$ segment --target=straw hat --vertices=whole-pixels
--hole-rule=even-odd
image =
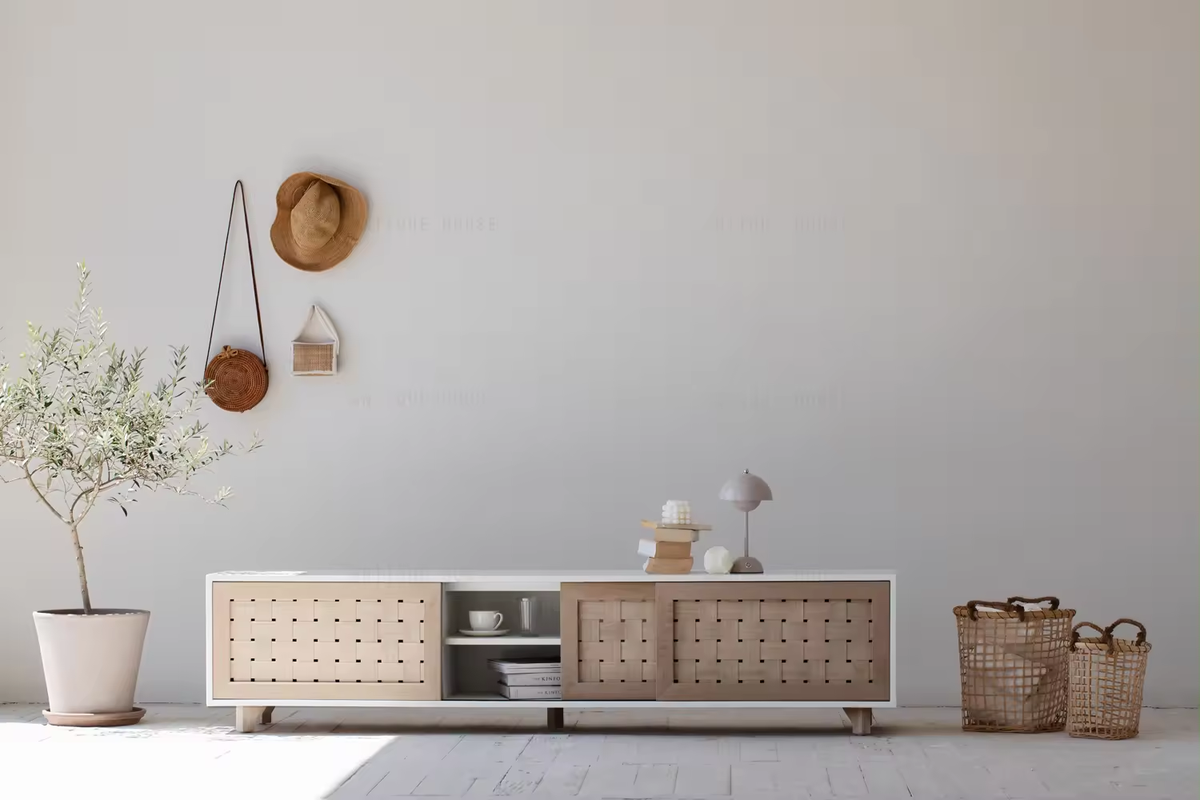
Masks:
[[[328,176],[310,172],[300,172],[287,178],[277,192],[277,215],[270,232],[272,243],[279,256],[290,265],[305,271],[317,272],[327,270],[344,260],[359,241],[368,217],[368,206],[365,197],[349,184]]]

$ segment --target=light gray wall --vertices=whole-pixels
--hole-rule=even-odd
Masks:
[[[1200,357],[1199,17],[1194,2],[683,2],[70,3],[6,1],[0,31],[0,316],[9,357],[20,352],[24,320],[61,321],[71,299],[74,261],[86,257],[117,342],[151,346],[157,372],[171,343],[191,344],[200,372],[232,180],[247,183],[273,383],[264,404],[245,416],[206,413],[214,434],[242,438],[259,428],[268,447],[212,476],[238,492],[228,511],[162,496],[123,516],[105,506],[84,531],[97,603],[153,609],[139,698],[190,702],[203,697],[203,574],[218,569],[376,567],[637,567],[638,521],[680,496],[718,529],[704,544],[737,542],[739,517],[715,499],[720,483],[746,465],[769,480],[778,499],[755,513],[755,549],[769,567],[893,567],[900,571],[900,700],[911,705],[957,701],[953,606],[972,597],[1057,593],[1086,619],[1142,618],[1155,645],[1146,694],[1151,704],[1196,705]],[[30,610],[77,603],[68,538],[19,485],[0,489],[0,700],[44,697]],[[306,275],[281,263],[268,244],[276,186],[293,170],[324,169],[357,183],[372,202],[371,227],[350,260],[326,274]],[[331,381],[290,377],[287,346],[312,300],[328,309],[344,336],[343,373]],[[237,239],[218,341],[253,342],[246,265]]]

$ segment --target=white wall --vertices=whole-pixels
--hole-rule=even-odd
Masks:
[[[747,465],[770,482],[778,498],[755,513],[756,550],[769,567],[894,567],[900,571],[900,699],[906,704],[955,703],[958,691],[952,606],[973,597],[1056,592],[1085,619],[1142,618],[1155,645],[1146,695],[1151,704],[1196,705],[1200,361],[1199,16],[1194,2],[505,2],[4,2],[0,35],[0,317],[10,358],[21,350],[24,320],[61,321],[71,300],[74,261],[87,258],[118,342],[152,347],[157,370],[172,343],[191,344],[200,369],[232,182],[248,185],[273,384],[264,404],[245,416],[208,412],[213,433],[239,439],[261,429],[267,449],[219,470],[239,494],[226,511],[164,496],[124,517],[104,506],[85,530],[96,602],[154,610],[139,693],[144,701],[194,701],[203,697],[202,575],[224,568],[436,567],[636,567],[637,522],[669,497],[686,497],[718,530],[706,544],[737,542],[739,517],[714,498],[722,481]],[[0,488],[0,700],[44,698],[30,610],[77,603],[68,538],[19,485]],[[346,177],[370,197],[372,226],[349,261],[325,274],[307,275],[282,264],[268,244],[276,187],[290,172],[313,168]],[[290,377],[287,346],[312,300],[328,309],[344,336],[344,373],[332,381]],[[254,338],[245,259],[236,248],[218,340],[248,345]]]

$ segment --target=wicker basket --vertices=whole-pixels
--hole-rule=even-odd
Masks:
[[[1045,732],[1063,730],[1067,715],[1067,669],[1073,609],[1059,609],[1059,599],[1053,597],[1035,598],[1011,597],[1005,602],[971,601],[954,609],[958,628],[962,701],[963,729],[969,731]],[[1026,608],[1024,604],[1040,605],[1048,602],[1049,608]]]
[[[1073,737],[1108,739],[1127,739],[1138,735],[1146,666],[1151,645],[1146,640],[1146,628],[1136,620],[1122,618],[1103,629],[1089,622],[1081,622],[1072,630],[1069,663],[1069,707],[1068,732]],[[1140,630],[1135,640],[1115,639],[1112,634],[1115,628],[1124,623],[1136,626]],[[1090,627],[1101,633],[1099,637],[1079,637],[1079,628]]]
[[[331,376],[337,374],[337,361],[340,348],[340,339],[331,321],[320,307],[313,304],[297,338],[292,343],[293,365],[293,375],[302,376]],[[325,336],[317,341],[304,340],[305,332],[314,321],[320,324],[325,330]]]

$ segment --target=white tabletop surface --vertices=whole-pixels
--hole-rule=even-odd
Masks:
[[[853,570],[770,570],[761,574],[733,574],[711,575],[701,572],[672,575],[650,574],[635,570],[415,570],[411,571],[377,570],[259,571],[230,571],[208,574],[208,581],[284,581],[363,582],[514,583],[559,581],[564,582],[666,582],[689,581],[895,581],[895,571]]]

